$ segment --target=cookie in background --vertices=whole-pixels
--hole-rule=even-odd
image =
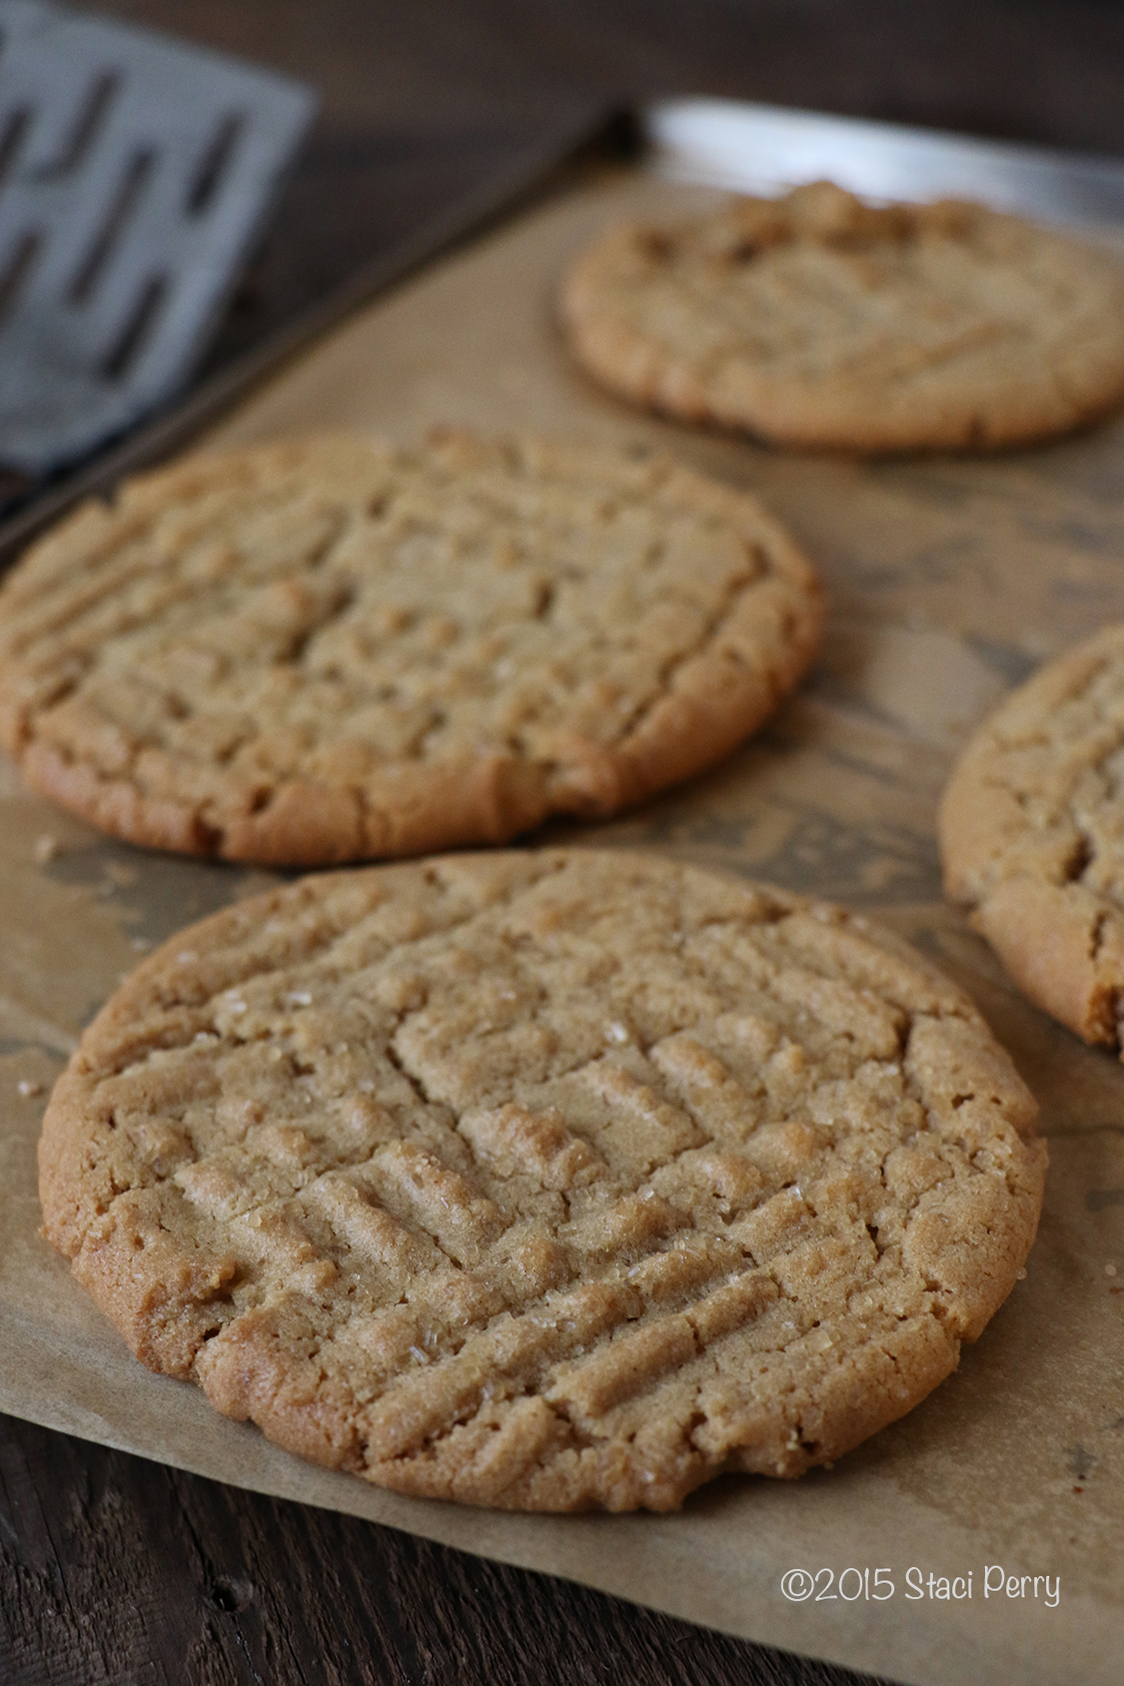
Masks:
[[[705,216],[613,227],[576,260],[562,286],[561,313],[573,352],[595,380],[626,398],[685,420],[731,426],[783,446],[867,453],[988,449],[1061,435],[1109,410],[1124,398],[1124,264],[1107,252],[1006,214],[961,201],[873,206],[828,182],[817,182],[775,199],[735,198]]]
[[[940,804],[939,829],[947,894],[972,909],[972,922],[990,942],[1016,983],[1031,1000],[1086,1040],[1122,1051],[1120,1003],[1124,989],[1124,626],[1113,625],[1053,659],[1004,700],[978,728],[959,759]]]
[[[35,788],[117,837],[153,847],[271,865],[310,866],[508,840],[556,814],[604,817],[718,760],[764,721],[804,673],[819,647],[823,604],[816,576],[787,534],[752,497],[653,456],[524,438],[503,442],[448,432],[411,451],[346,434],[191,460],[125,484],[112,504],[90,503],[33,548],[0,588],[0,739]]]

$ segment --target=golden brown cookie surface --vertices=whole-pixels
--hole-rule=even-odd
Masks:
[[[1117,260],[1058,234],[968,203],[871,207],[822,181],[778,200],[740,199],[698,220],[611,230],[578,260],[563,285],[562,313],[576,356],[597,379],[628,398],[678,416],[741,428],[782,444],[868,452],[992,447],[1063,433],[1116,404],[1124,394],[1124,272]]]
[[[949,1372],[1011,1288],[1035,1233],[1045,1165],[1030,1096],[968,1000],[907,946],[838,909],[658,859],[619,852],[549,851],[452,858],[309,879],[226,911],[175,938],[141,966],[92,1023],[48,1106],[39,1163],[47,1234],[147,1365],[199,1382],[220,1411],[253,1421],[289,1450],[406,1492],[527,1510],[668,1508],[723,1469],[791,1476],[836,1456],[910,1408]]]
[[[950,896],[973,907],[973,921],[993,945],[1020,988],[1041,1007],[1089,1041],[1122,1047],[1120,1002],[1124,997],[1124,626],[1114,625],[1051,661],[1001,704],[976,732],[961,757],[943,797],[939,822],[946,888]]]
[[[765,719],[805,670],[818,645],[822,610],[816,579],[785,533],[751,498],[665,462],[535,441],[504,444],[455,435],[412,452],[344,436],[193,461],[127,485],[114,506],[89,505],[33,549],[0,589],[0,737],[34,785],[116,835],[157,847],[275,864],[325,864],[508,839],[554,813],[607,814],[718,759]]]

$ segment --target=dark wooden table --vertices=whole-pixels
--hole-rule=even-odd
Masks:
[[[107,0],[102,9],[259,59],[318,83],[324,110],[276,220],[220,332],[208,364],[216,370],[448,208],[533,151],[537,138],[603,103],[692,90],[1124,154],[1124,8],[1108,0],[709,0]],[[367,1523],[230,1489],[11,1419],[0,1418],[0,1680],[3,1686],[307,1686],[384,1682],[412,1686],[601,1686],[840,1686],[860,1679],[847,1671],[730,1639],[540,1575],[505,1568]]]

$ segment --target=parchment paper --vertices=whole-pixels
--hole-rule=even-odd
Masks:
[[[10,768],[0,780],[0,1409],[242,1486],[365,1516],[486,1555],[561,1574],[690,1619],[913,1682],[1117,1682],[1124,1653],[1124,1069],[1024,1005],[959,913],[942,904],[933,828],[934,804],[956,748],[973,722],[1044,656],[1124,611],[1124,418],[1049,448],[976,462],[941,459],[875,464],[784,454],[650,420],[597,393],[570,365],[552,324],[552,294],[563,262],[608,217],[690,193],[633,174],[601,178],[459,255],[351,321],[255,396],[207,442],[222,447],[344,423],[412,440],[434,421],[544,430],[604,441],[656,439],[685,460],[761,492],[815,557],[832,594],[831,632],[822,665],[770,729],[719,768],[595,833],[602,843],[645,846],[863,905],[940,960],[973,994],[1039,1098],[1052,1160],[1044,1218],[1026,1277],[951,1379],[914,1412],[835,1466],[794,1484],[731,1477],[700,1491],[677,1516],[518,1517],[407,1500],[301,1463],[213,1412],[196,1389],[144,1372],[39,1236],[33,1149],[46,1092],[80,1030],[145,944],[270,879],[264,874],[165,858],[110,843],[23,791]],[[811,1599],[786,1601],[780,1577],[795,1567],[817,1577]],[[866,1570],[892,1598],[869,1599],[846,1569]],[[940,1577],[968,1585],[973,1596],[940,1598]]]

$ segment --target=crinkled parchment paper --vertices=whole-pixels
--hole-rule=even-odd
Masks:
[[[873,464],[786,454],[653,421],[596,392],[570,365],[553,324],[553,290],[564,262],[607,218],[689,192],[628,174],[596,181],[455,257],[349,322],[259,392],[207,442],[219,447],[347,424],[413,440],[435,421],[547,430],[590,440],[655,440],[687,461],[762,493],[815,557],[831,592],[830,636],[821,666],[768,730],[716,770],[613,824],[550,833],[651,848],[862,905],[929,952],[971,991],[1039,1098],[1052,1158],[1045,1213],[1026,1276],[954,1376],[909,1416],[839,1463],[793,1484],[730,1477],[700,1491],[679,1515],[563,1518],[501,1515],[405,1499],[301,1463],[212,1412],[195,1388],[144,1372],[39,1236],[33,1152],[45,1095],[82,1027],[146,944],[270,880],[266,874],[160,857],[103,840],[0,775],[0,1409],[239,1485],[358,1514],[503,1560],[561,1574],[706,1624],[914,1682],[1115,1683],[1124,1639],[1124,1071],[1108,1053],[1088,1050],[1019,999],[960,914],[941,902],[933,823],[936,798],[957,747],[974,721],[1044,656],[1124,612],[1124,418],[1048,448],[979,461],[939,459]],[[811,1599],[786,1601],[780,1579],[792,1567],[820,1574]],[[893,1597],[868,1600],[847,1568],[887,1570]],[[968,1579],[972,1598],[930,1598],[928,1576]],[[1020,1598],[983,1590],[986,1568],[1019,1577]]]

